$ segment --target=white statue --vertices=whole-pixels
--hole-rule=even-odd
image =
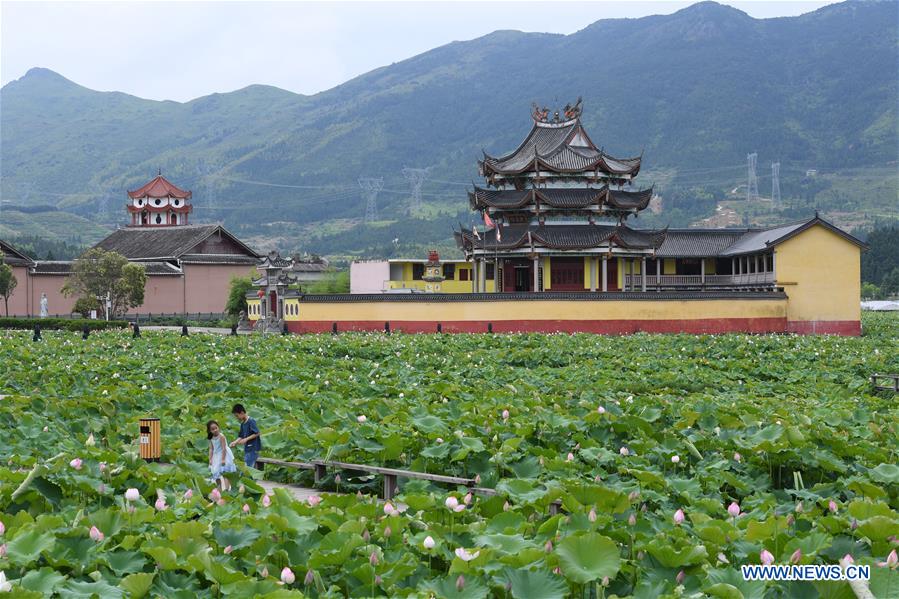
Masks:
[[[40,301],[40,317],[45,319],[48,315],[48,299],[46,293],[42,293]]]

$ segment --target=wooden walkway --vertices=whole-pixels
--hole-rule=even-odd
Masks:
[[[279,488],[284,489],[293,495],[294,498],[300,501],[306,501],[310,497],[320,495],[321,492],[315,489],[311,489],[289,484],[274,482],[266,480],[258,480],[257,483],[266,490],[266,494],[271,495],[274,493],[274,489]]]
[[[870,378],[870,382],[876,390],[881,390],[892,391],[895,393],[899,393],[899,374],[879,374],[875,373]],[[882,382],[886,382],[886,384],[879,384]]]

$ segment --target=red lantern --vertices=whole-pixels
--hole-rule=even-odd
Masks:
[[[266,295],[265,294],[264,290],[261,290],[261,289],[257,291],[257,297],[262,298]]]

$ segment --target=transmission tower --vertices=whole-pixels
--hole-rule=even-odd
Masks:
[[[779,178],[780,166],[780,162],[772,162],[771,166],[772,172],[772,189],[771,198],[773,202],[780,203],[781,201],[781,195]]]
[[[757,152],[752,153],[747,155],[748,169],[747,200],[757,200],[759,196],[758,189],[758,181],[756,167],[757,169]]]
[[[209,218],[216,207],[216,193],[217,187],[214,181],[215,177],[222,171],[222,165],[217,161],[212,161],[203,159],[197,165],[197,172],[200,176],[202,182],[203,192],[203,201],[204,207],[207,213],[206,218]]]
[[[362,190],[366,203],[365,223],[370,223],[376,221],[378,217],[377,210],[377,196],[383,187],[383,178],[360,177],[358,180],[359,185]]]
[[[415,168],[403,167],[402,174],[410,184],[412,188],[412,197],[411,208],[413,211],[421,209],[421,191],[423,184],[427,177],[430,171],[430,167],[426,168]]]

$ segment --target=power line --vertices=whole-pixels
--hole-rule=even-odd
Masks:
[[[430,167],[426,168],[415,168],[403,167],[402,174],[410,184],[412,188],[412,195],[411,210],[416,211],[421,210],[421,190],[424,183],[427,178],[430,171]]]

